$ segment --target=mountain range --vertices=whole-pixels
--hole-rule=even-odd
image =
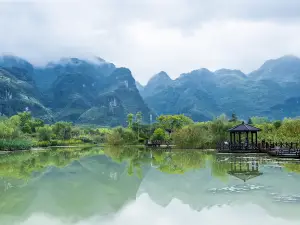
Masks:
[[[210,71],[204,68],[181,74],[177,79],[173,80],[164,72],[161,72],[156,75],[144,86],[138,86],[140,92],[149,107],[159,114],[173,114],[182,113],[191,117],[195,120],[201,121],[211,119],[223,113],[230,116],[233,113],[237,114],[240,118],[247,119],[252,116],[263,116],[272,119],[282,119],[285,117],[295,117],[300,115],[300,95],[299,91],[300,85],[300,58],[288,55],[275,59],[266,61],[260,68],[248,74],[245,74],[239,70],[222,69],[215,71]]]
[[[114,64],[97,57],[90,60],[85,60],[77,58],[63,58],[57,61],[49,62],[46,66],[38,67],[23,59],[12,55],[2,55],[0,59],[0,114],[8,116],[26,110],[31,111],[33,115],[49,122],[61,120],[87,124],[96,124],[104,126],[110,126],[125,125],[127,113],[133,113],[142,112],[144,122],[149,122],[150,115],[171,114],[184,114],[196,121],[204,121],[209,120],[223,113],[230,116],[233,112],[241,118],[246,119],[251,116],[265,116],[271,119],[281,119],[285,117],[295,117],[300,115],[300,61],[298,57],[289,55],[266,61],[260,68],[246,75],[239,70],[223,69],[213,71],[203,68],[182,74],[173,81],[166,72],[162,71],[152,77],[145,86],[137,82],[132,75],[130,70],[126,68],[118,68]]]
[[[43,67],[36,67],[25,60],[15,56],[5,55],[0,58],[0,113],[9,116],[21,111],[27,110],[31,111],[34,116],[39,117],[49,122],[61,120],[87,124],[97,124],[105,126],[109,126],[126,125],[127,113],[134,113],[141,112],[146,123],[150,115],[151,111],[144,102],[136,87],[135,82],[130,70],[126,68],[118,68],[113,64],[98,58],[91,60],[83,60],[76,58],[64,58],[56,62],[51,62]]]

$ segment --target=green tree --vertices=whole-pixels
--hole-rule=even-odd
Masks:
[[[29,122],[31,128],[31,132],[35,133],[39,127],[43,127],[44,125],[44,121],[40,119],[34,119]]]
[[[136,122],[138,126],[138,138],[139,140],[140,126],[140,125],[142,121],[142,113],[140,112],[139,111],[136,115]]]
[[[20,120],[20,116],[19,115],[15,115],[11,117],[10,116],[9,121],[12,125],[13,126],[19,127],[21,122]]]
[[[230,118],[229,122],[237,122],[238,120],[238,118],[235,113],[233,113],[231,119]]]
[[[276,129],[279,129],[281,127],[282,123],[280,120],[276,120],[278,121],[274,121],[273,124]]]
[[[160,127],[164,129],[169,131],[170,133],[185,126],[193,123],[193,122],[189,117],[182,115],[162,115],[157,118],[157,122],[158,121]]]
[[[134,115],[131,113],[130,112],[127,116],[127,118],[128,128],[132,129]]]
[[[40,141],[50,141],[52,136],[52,130],[51,126],[47,125],[46,125],[42,127],[38,127],[37,129],[38,137]]]
[[[56,136],[58,139],[67,140],[71,138],[72,124],[73,123],[65,122],[56,122],[52,127],[53,132]]]
[[[79,137],[81,135],[82,131],[79,127],[72,127],[71,134],[72,137]],[[94,133],[93,134],[94,136]]]
[[[255,124],[262,124],[270,122],[269,121],[267,117],[251,117],[251,119],[254,125]]]
[[[27,133],[32,133],[31,124],[31,122],[32,116],[30,112],[21,112],[23,113],[18,113],[18,115],[20,118],[20,128],[22,132]]]
[[[6,124],[5,121],[0,121],[0,139],[12,139],[13,134],[14,130],[14,129]]]
[[[166,139],[165,130],[161,128],[157,128],[154,132],[151,138],[151,140],[155,140],[164,141]]]
[[[251,125],[252,124],[253,124],[251,117],[249,118],[247,123]]]
[[[124,141],[120,133],[117,129],[114,129],[113,131],[106,136],[106,141],[108,145],[115,146],[123,145],[124,143]]]

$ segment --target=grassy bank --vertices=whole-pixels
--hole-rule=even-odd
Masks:
[[[30,150],[33,146],[33,142],[29,140],[18,140],[20,139],[8,140],[0,139],[0,151],[6,151],[23,150]]]

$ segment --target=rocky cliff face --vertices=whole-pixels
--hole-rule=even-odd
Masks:
[[[35,115],[44,118],[46,114],[53,115],[53,119],[58,120],[71,121],[77,123],[88,123],[111,126],[122,125],[126,124],[126,117],[128,113],[136,113],[139,111],[143,112],[145,122],[148,122],[150,111],[140,95],[136,87],[135,81],[129,69],[123,68],[117,68],[112,64],[98,58],[88,61],[75,58],[65,58],[57,62],[50,63],[44,67],[36,68],[26,61],[12,56],[6,57],[6,55],[0,63],[1,68],[0,72],[2,79],[0,80],[2,88],[0,92],[1,96],[1,112],[6,115],[11,115],[19,111],[23,111],[29,109]]]
[[[147,94],[143,93],[146,103],[154,110],[158,113],[183,113],[190,116],[195,120],[207,120],[224,113],[228,115],[235,113],[245,119],[251,116],[267,116],[273,119],[281,119],[286,116],[291,116],[300,115],[300,112],[297,107],[291,107],[291,99],[299,97],[300,77],[300,59],[294,56],[285,56],[277,59],[270,60],[265,63],[257,70],[247,75],[238,70],[223,69],[213,72],[206,69],[195,70],[189,73],[182,74],[179,78],[164,85],[163,81],[157,81],[157,75],[154,76],[157,88],[153,91]],[[290,109],[285,111],[283,105],[287,106]],[[146,85],[143,90],[151,88]],[[277,110],[283,107],[281,113]]]
[[[21,73],[13,73],[14,69],[0,67],[0,111],[1,115],[11,116],[19,112],[28,111],[32,112],[34,116],[42,118],[47,121],[53,121],[52,111],[45,107],[41,101],[40,97],[40,93],[37,91],[33,81],[32,81],[30,77],[24,76],[28,73],[23,71]],[[18,78],[22,75],[22,80]]]

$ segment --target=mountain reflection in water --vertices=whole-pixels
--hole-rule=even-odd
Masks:
[[[0,224],[45,225],[55,225],[70,224],[83,225],[106,224],[162,224],[166,225],[189,224],[237,224],[241,225],[254,224],[274,225],[279,224],[300,224],[300,190],[300,164],[295,161],[279,161],[273,158],[252,155],[248,156],[218,155],[213,152],[191,151],[176,151],[170,152],[156,151],[152,152],[129,148],[94,148],[90,149],[56,149],[51,151],[35,152],[24,152],[0,156]]]

